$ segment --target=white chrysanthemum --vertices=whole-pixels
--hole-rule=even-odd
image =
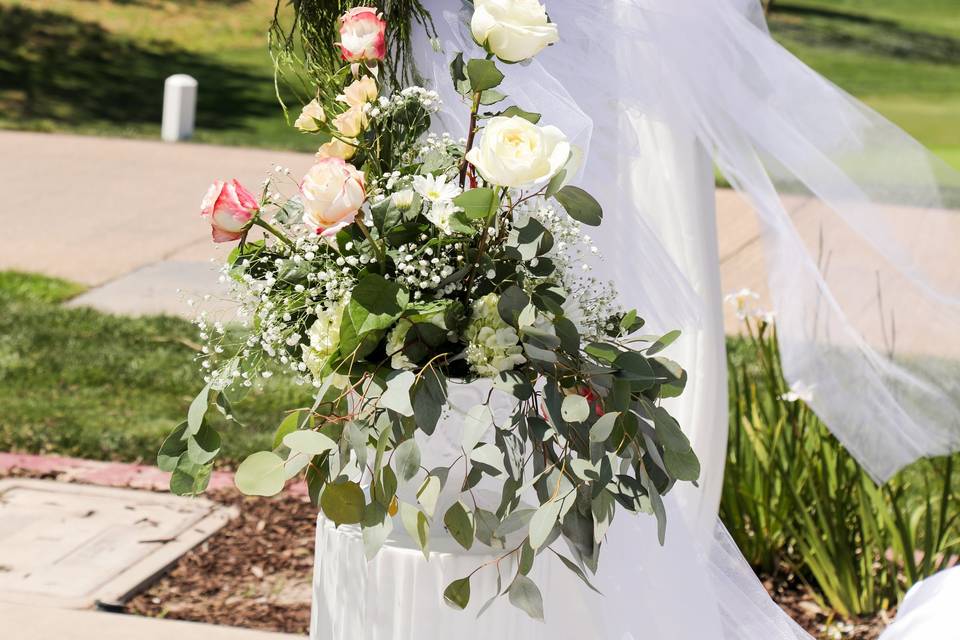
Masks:
[[[317,318],[306,332],[310,343],[303,348],[303,361],[315,379],[321,378],[328,373],[326,367],[329,358],[336,353],[340,342],[340,331],[343,312],[348,300],[344,299],[330,306],[318,310]],[[340,382],[333,383],[339,387],[346,377],[337,375]]]
[[[478,375],[485,377],[493,377],[501,372],[510,370],[526,362],[517,332],[500,317],[498,310],[499,297],[495,294],[491,293],[476,301],[473,306],[473,315],[466,331],[467,346],[466,353],[467,362]]]
[[[446,201],[434,202],[430,209],[424,216],[445,234],[449,235],[453,233],[451,224],[453,216],[460,209],[451,201]]]
[[[436,176],[430,175],[422,176],[418,175],[413,178],[413,187],[415,191],[428,201],[435,203],[450,201],[460,194],[460,189],[456,184],[447,182],[447,175],[442,175]]]

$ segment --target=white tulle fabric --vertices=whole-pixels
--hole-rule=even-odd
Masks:
[[[601,273],[615,281],[625,305],[639,309],[654,330],[683,329],[685,338],[670,354],[692,373],[687,393],[672,405],[704,463],[701,486],[669,495],[667,545],[657,545],[654,519],[620,513],[609,531],[595,584],[605,595],[596,597],[554,560],[544,557],[537,570],[546,605],[546,623],[535,623],[517,615],[502,598],[481,619],[443,610],[438,593],[485,557],[456,551],[436,528],[434,548],[445,550],[426,563],[399,531],[372,564],[365,564],[357,532],[320,523],[318,537],[313,636],[316,640],[482,638],[601,638],[605,640],[785,640],[810,639],[769,598],[715,516],[721,484],[726,434],[726,388],[710,157],[758,211],[787,379],[813,388],[812,407],[875,477],[883,480],[916,458],[960,449],[960,374],[949,362],[960,355],[960,278],[942,259],[960,247],[960,222],[948,206],[960,200],[960,178],[901,131],[809,69],[769,38],[757,0],[546,0],[551,17],[560,27],[562,41],[528,64],[511,66],[505,89],[513,102],[559,127],[589,154],[579,183],[598,197],[607,213],[596,239],[606,257]],[[449,86],[447,64],[456,50],[475,51],[465,26],[470,11],[457,0],[427,0],[445,53],[439,57],[423,39],[419,63],[456,117],[443,119],[443,130],[463,133],[465,107]],[[492,593],[496,574],[481,571],[473,585],[475,603]],[[427,456],[449,456],[449,444],[437,439],[425,444]],[[805,203],[788,214],[785,201]]]
[[[654,258],[613,266],[621,290],[644,278],[654,281],[636,295],[642,310],[658,309],[665,296],[701,298],[687,305],[668,305],[665,321],[687,328],[692,308],[695,327],[707,324],[714,301],[702,299],[702,272],[692,271],[670,240],[671,229],[684,226],[683,212],[660,208],[664,198],[637,193],[635,162],[652,167],[661,148],[651,143],[644,122],[658,122],[679,137],[692,136],[707,148],[729,180],[755,207],[761,223],[770,289],[776,313],[786,376],[793,383],[813,388],[812,407],[875,478],[882,481],[918,457],[943,454],[960,448],[960,371],[950,363],[960,355],[960,276],[944,262],[960,241],[960,217],[947,206],[960,203],[960,177],[906,134],[815,73],[771,39],[763,24],[758,3],[752,0],[607,0],[589,3],[550,3],[551,18],[561,26],[561,44],[545,52],[527,71],[526,83],[549,74],[548,87],[558,83],[595,123],[584,183],[605,203],[608,212],[602,236],[626,255],[649,254]],[[673,261],[675,280],[661,275],[669,272],[661,260]],[[804,203],[788,214],[783,202]],[[694,222],[707,225],[705,214]]]

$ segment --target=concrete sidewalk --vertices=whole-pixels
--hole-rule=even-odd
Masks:
[[[5,238],[0,257],[0,269],[15,269],[60,277],[93,287],[80,302],[112,312],[134,314],[166,313],[188,316],[185,297],[218,292],[216,268],[230,249],[210,242],[210,229],[199,217],[199,204],[207,188],[216,179],[237,178],[255,192],[268,171],[277,163],[300,175],[312,164],[313,155],[231,147],[0,131],[0,183],[4,187],[0,210]]]
[[[195,623],[100,612],[66,610],[7,604],[0,602],[0,636],[7,640],[166,640],[173,638],[180,640],[298,640],[304,636],[259,631]]]

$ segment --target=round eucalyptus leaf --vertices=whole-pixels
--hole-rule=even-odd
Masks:
[[[533,581],[525,575],[518,574],[511,585],[508,590],[508,596],[510,603],[523,611],[536,620],[544,620],[542,595],[539,589]]]
[[[337,443],[325,435],[315,431],[305,430],[298,430],[284,436],[282,441],[285,446],[296,452],[312,456],[335,450],[337,449]]]
[[[345,482],[338,484],[328,484],[321,495],[320,505],[324,515],[338,526],[342,524],[357,524],[363,521],[365,513],[365,497],[362,489],[356,482]]]
[[[565,396],[561,408],[561,415],[565,421],[575,423],[585,422],[590,417],[590,407],[588,401],[584,397],[577,394]]]
[[[272,496],[278,494],[283,488],[285,480],[284,460],[272,452],[263,451],[252,454],[239,465],[235,475],[235,483],[238,489],[245,495],[258,496]]]

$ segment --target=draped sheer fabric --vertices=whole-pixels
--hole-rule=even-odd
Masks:
[[[757,0],[548,0],[548,11],[561,30],[561,41],[528,64],[511,66],[505,89],[515,103],[559,127],[587,153],[582,175],[575,180],[599,198],[607,214],[596,239],[607,259],[597,270],[615,282],[626,306],[637,308],[654,330],[683,329],[686,337],[671,355],[691,371],[691,386],[674,407],[705,466],[700,489],[668,496],[667,545],[657,545],[653,518],[618,515],[608,533],[596,582],[603,598],[551,572],[541,584],[548,607],[547,624],[518,622],[517,638],[565,638],[587,619],[595,637],[614,640],[649,638],[677,640],[797,640],[810,638],[771,601],[716,517],[727,429],[723,347],[710,157],[758,213],[787,379],[813,388],[812,407],[874,477],[882,481],[916,458],[960,449],[960,278],[944,260],[960,247],[959,215],[949,208],[960,202],[960,177],[903,132],[812,71],[769,37]],[[441,563],[411,591],[379,583],[409,562],[409,545],[399,537],[381,551],[375,573],[340,561],[359,553],[347,535],[321,528],[323,553],[315,577],[316,600],[332,619],[315,628],[316,638],[343,621],[337,602],[365,600],[369,609],[354,635],[333,632],[332,638],[398,638],[396,615],[431,617],[437,604],[421,602],[420,592],[438,593],[450,579]],[[457,0],[427,0],[444,52],[440,55],[421,37],[417,62],[447,103],[442,130],[463,134],[466,108],[450,87],[447,64],[457,50],[477,53],[464,26],[470,15]],[[469,620],[415,626],[418,640],[477,637]]]
[[[692,271],[672,234],[685,225],[695,233],[713,211],[686,213],[669,209],[670,170],[661,166],[656,128],[667,129],[675,140],[691,139],[706,148],[732,185],[754,206],[761,224],[770,292],[776,313],[785,372],[789,382],[813,389],[812,407],[872,475],[880,482],[919,457],[945,454],[960,448],[960,299],[960,277],[943,257],[956,253],[960,229],[960,176],[902,131],[807,67],[768,35],[757,0],[604,0],[597,2],[551,2],[547,9],[561,31],[561,42],[522,67],[510,67],[507,90],[518,105],[544,113],[544,122],[559,126],[588,152],[581,183],[598,196],[608,213],[598,238],[608,257],[604,272],[616,281],[629,306],[635,306],[657,326],[682,328],[694,334],[714,322],[715,297],[704,298],[704,271]],[[469,15],[454,2],[432,2],[446,50],[473,47],[463,26]],[[433,67],[437,88],[448,88],[446,60],[421,58]],[[461,106],[455,94],[446,91],[448,109]],[[719,419],[711,428],[726,429]],[[695,161],[684,170],[698,171]]]

